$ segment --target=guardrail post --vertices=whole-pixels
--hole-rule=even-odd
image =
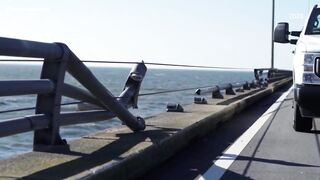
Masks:
[[[65,44],[57,43],[63,50],[62,58],[54,59],[45,58],[44,61],[41,74],[41,79],[49,79],[55,84],[55,88],[53,93],[49,94],[39,94],[37,97],[36,110],[36,114],[44,114],[48,117],[49,121],[49,126],[45,129],[35,130],[34,135],[34,145],[33,147],[34,151],[59,152],[64,151],[68,151],[69,147],[65,140],[61,138],[59,131],[59,125],[60,105],[61,101],[62,91],[67,64],[69,57],[69,50]]]
[[[218,87],[216,89],[212,91],[212,98],[221,99],[223,99],[224,98],[220,91],[220,90],[219,86],[215,86]]]
[[[250,88],[254,88],[253,89],[257,88],[257,84],[254,79],[250,84]]]
[[[228,86],[230,87],[226,88],[226,94],[229,95],[236,95],[235,90],[234,92],[232,84],[228,84]]]
[[[243,84],[243,89],[246,90],[250,90],[251,89],[248,82],[245,82],[244,86]]]

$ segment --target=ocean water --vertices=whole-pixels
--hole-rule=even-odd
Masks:
[[[147,73],[141,87],[140,93],[145,93],[194,87],[210,86],[216,84],[229,83],[253,79],[253,72],[235,71],[200,70],[180,69],[148,69]],[[134,115],[144,117],[149,117],[165,111],[167,102],[179,103],[185,105],[193,103],[194,90],[179,92],[146,96],[139,97],[138,104],[139,108],[131,111]],[[90,67],[91,70],[100,81],[116,96],[120,94],[126,81],[130,68],[100,67]],[[0,159],[8,158],[13,155],[24,153],[32,150],[33,136],[33,132],[29,132],[6,137],[0,139]],[[93,123],[82,124],[67,126],[61,128],[61,136],[68,141],[97,131],[122,124],[116,117],[115,119]],[[39,79],[41,70],[41,65],[26,65],[0,64],[0,80],[27,79]],[[31,107],[35,106],[36,95],[24,95],[22,96],[14,96],[0,97],[0,111],[10,110],[18,108]],[[27,115],[33,115],[35,110],[29,110],[20,112],[4,113],[0,113],[0,121],[2,121]],[[68,74],[66,74],[65,82],[81,87],[77,81]],[[62,111],[77,111],[77,105],[62,106]],[[73,102],[74,100],[67,98],[63,98],[62,102]]]

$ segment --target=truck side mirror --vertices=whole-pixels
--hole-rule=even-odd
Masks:
[[[274,34],[274,42],[283,43],[289,43],[289,33],[290,35],[289,28],[289,24],[285,22],[281,22],[280,24],[279,22],[275,29]]]

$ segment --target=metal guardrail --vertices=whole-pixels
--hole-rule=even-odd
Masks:
[[[236,88],[246,90],[250,90],[251,88],[255,88],[260,85],[258,83],[258,82],[254,80],[250,81],[252,82],[245,81],[245,82],[232,83],[219,85],[215,85],[211,87],[205,88],[200,88],[195,91],[195,94],[200,95],[206,94],[208,93],[212,93],[215,98],[214,93],[218,93],[222,90],[225,90],[227,95],[234,95],[235,93],[233,89]]]
[[[292,76],[292,71],[269,68],[261,68],[259,69],[254,69],[254,74],[255,80],[242,82],[225,84],[219,85],[215,85],[211,87],[201,88],[197,89],[195,92],[196,95],[201,95],[210,93],[212,94],[212,98],[223,98],[223,97],[220,91],[225,90],[225,94],[230,95],[234,95],[235,93],[233,89],[238,88],[236,91],[240,92],[246,90],[250,90],[251,88],[262,87],[266,87],[269,83],[277,81],[282,79],[287,78]]]
[[[47,43],[7,38],[0,38],[0,55],[7,56],[23,57],[44,58],[40,80],[12,81],[0,81],[0,96],[20,95],[31,94],[37,94],[37,98],[35,115],[6,121],[0,123],[0,136],[4,136],[29,131],[34,131],[34,150],[43,151],[69,150],[69,146],[61,137],[59,131],[59,126],[84,122],[88,122],[88,118],[97,120],[106,119],[117,117],[121,120],[133,131],[145,130],[145,123],[143,118],[134,116],[126,109],[129,107],[137,108],[137,100],[141,83],[146,73],[147,69],[143,62],[136,65],[131,71],[129,75],[123,91],[117,98],[111,94],[109,90],[102,85],[93,74],[64,43]],[[94,104],[103,108],[103,111],[74,112],[75,113],[60,113],[60,105],[62,95]],[[84,86],[88,90],[84,90],[74,86],[64,83],[64,78],[67,71]]]
[[[264,81],[273,82],[281,79],[284,78],[292,76],[292,71],[288,70],[277,69],[267,68],[262,68],[258,69],[254,69],[254,75],[256,80],[259,81]]]
[[[61,126],[105,120],[115,117],[117,117],[133,131],[140,131],[145,129],[145,122],[143,118],[133,116],[127,109],[131,107],[136,109],[140,87],[146,73],[147,68],[143,62],[136,64],[130,72],[122,92],[119,96],[115,96],[105,87],[101,84],[93,74],[65,44],[61,43],[47,43],[15,39],[5,38],[0,37],[0,55],[4,56],[44,58],[40,79],[34,80],[22,80],[0,81],[0,96],[8,96],[32,94],[37,94],[37,100],[35,110],[35,115],[33,115],[7,120],[0,123],[0,137],[2,137],[29,131],[34,131],[34,144],[33,149],[36,151],[64,151],[69,150],[69,146],[65,140],[61,138],[59,130]],[[214,98],[221,98],[219,92],[226,89],[226,94],[235,94],[233,88],[238,88],[246,90],[257,86],[261,86],[260,75],[267,70],[269,79],[285,77],[290,73],[272,69],[258,69],[254,71],[256,79],[251,82],[247,82],[228,84],[197,89],[195,93],[199,95],[210,92]],[[71,112],[60,112],[62,95],[100,107],[102,110],[94,110]],[[86,90],[65,83],[64,79],[66,71],[70,74],[84,86]],[[149,94],[165,93],[185,90],[187,89],[180,89],[154,93]],[[139,94],[142,95],[150,95],[148,94]]]

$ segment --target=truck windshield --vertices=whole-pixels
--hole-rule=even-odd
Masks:
[[[311,15],[309,19],[309,21],[307,27],[305,35],[306,34],[320,34],[320,8],[319,10],[318,8],[314,10]]]

